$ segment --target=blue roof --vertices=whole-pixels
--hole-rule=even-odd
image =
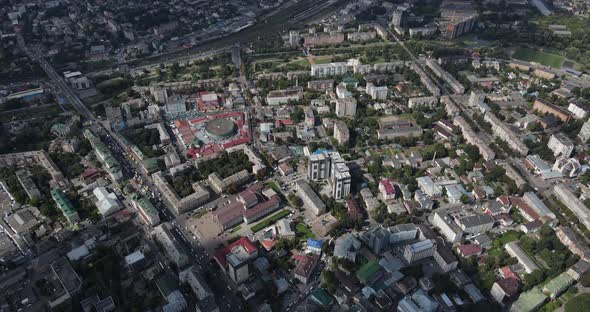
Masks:
[[[310,248],[314,248],[321,249],[322,245],[322,240],[307,239],[307,246]]]
[[[332,152],[332,150],[324,149],[319,149],[315,151],[314,150],[313,154],[321,154],[325,152]]]

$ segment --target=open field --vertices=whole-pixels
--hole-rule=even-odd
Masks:
[[[513,58],[529,62],[535,62],[546,66],[550,66],[556,68],[561,68],[562,65],[565,59],[564,56],[556,54],[548,53],[542,51],[536,50],[529,48],[518,48],[512,56]]]

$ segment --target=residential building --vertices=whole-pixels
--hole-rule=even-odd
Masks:
[[[439,87],[433,82],[422,68],[417,62],[413,62],[410,66],[413,71],[420,77],[420,81],[433,96],[439,96],[441,95],[441,91]]]
[[[310,155],[308,159],[308,163],[307,178],[313,181],[323,180],[329,178],[330,173],[331,159],[328,153],[315,153]]]
[[[235,283],[240,284],[247,280],[251,274],[249,269],[251,261],[258,257],[258,250],[250,240],[248,237],[242,237],[224,248],[215,253],[214,258],[218,264],[222,269]]]
[[[572,285],[575,280],[566,272],[564,272],[552,279],[543,286],[542,291],[545,294],[552,300],[558,297],[564,292]]]
[[[357,103],[356,99],[351,97],[347,97],[345,98],[340,98],[336,99],[335,112],[338,117],[347,117],[354,116],[356,115]]]
[[[508,304],[515,300],[519,293],[520,287],[520,283],[518,279],[512,278],[503,278],[498,280],[493,284],[491,289],[490,294],[495,301],[503,305]]]
[[[361,241],[352,234],[351,233],[347,233],[337,238],[334,242],[334,247],[333,256],[339,258],[345,258],[355,263],[357,253],[360,249],[362,245]]]
[[[152,175],[155,184],[161,193],[164,199],[174,210],[178,214],[180,214],[195,208],[209,200],[210,196],[209,191],[197,182],[192,185],[194,192],[186,197],[181,198],[168,183],[161,172],[157,172]]]
[[[308,89],[310,89],[316,91],[325,91],[332,90],[334,87],[334,80],[330,79],[326,79],[328,80],[316,80],[308,81],[307,85]]]
[[[590,248],[587,247],[586,243],[577,236],[570,227],[564,226],[558,226],[555,230],[555,234],[564,245],[572,252],[577,255],[582,259],[590,259]]]
[[[439,229],[440,232],[449,242],[454,243],[460,240],[463,234],[463,230],[459,227],[447,213],[435,210],[433,218],[433,226]]]
[[[397,199],[401,197],[401,191],[395,182],[393,179],[382,178],[379,183],[379,187],[378,187],[380,192],[381,198],[386,201],[393,200]]]
[[[322,77],[337,76],[344,75],[348,74],[351,69],[346,62],[340,62],[336,63],[316,64],[311,64],[311,77]]]
[[[347,145],[350,139],[350,136],[348,127],[345,122],[341,121],[342,120],[338,120],[334,122],[334,137],[340,146],[341,145]]]
[[[185,253],[184,248],[179,242],[179,238],[175,237],[170,228],[170,224],[165,223],[158,226],[154,227],[152,234],[165,250],[167,255],[172,262],[180,269],[184,268],[185,266],[189,264],[189,255]]]
[[[554,187],[553,191],[557,198],[559,200],[564,203],[567,208],[571,210],[581,223],[585,225],[588,228],[590,228],[590,211],[580,199],[571,191],[567,185],[558,183]]]
[[[526,252],[522,250],[517,241],[513,241],[505,244],[505,248],[507,252],[510,256],[514,257],[518,260],[519,264],[523,267],[527,274],[529,274],[536,270],[540,269],[533,260],[529,256]]]
[[[440,78],[444,80],[451,88],[455,94],[464,94],[465,90],[464,86],[458,81],[454,77],[454,76],[449,73],[442,68],[435,60],[431,59],[427,59],[425,63],[432,71],[436,75]]]
[[[550,138],[547,147],[553,151],[553,156],[559,156],[570,157],[573,152],[575,147],[574,142],[563,133],[554,133]]]
[[[397,312],[436,312],[439,306],[439,303],[431,297],[428,293],[421,289],[420,289],[410,295],[406,295],[399,303],[397,307]]]
[[[214,293],[208,285],[196,266],[192,266],[179,272],[179,279],[181,283],[187,283],[190,287],[196,297],[197,302],[196,312],[219,312],[219,308],[216,302]]]
[[[569,121],[571,117],[571,115],[569,111],[561,107],[552,104],[542,99],[537,98],[533,104],[533,110],[540,112],[542,114],[548,114],[553,116],[559,119],[565,123]]]
[[[435,108],[438,103],[438,97],[432,96],[428,96],[426,97],[417,97],[409,98],[408,101],[408,108],[412,109],[425,108]]]
[[[552,220],[556,218],[555,214],[551,211],[537,195],[533,192],[525,192],[522,197],[525,202],[535,211],[539,218]]]
[[[487,214],[473,214],[467,216],[459,217],[455,218],[455,221],[460,228],[466,233],[472,234],[476,234],[483,233],[493,228],[495,221],[493,217]]]
[[[310,277],[317,265],[319,261],[319,256],[315,255],[294,255],[293,257],[297,263],[296,267],[293,271],[293,276],[303,284],[307,284]]]
[[[404,259],[410,264],[414,262],[434,255],[435,246],[432,240],[424,240],[415,243],[406,245],[404,249]]]
[[[434,198],[436,197],[440,197],[442,195],[442,191],[441,187],[434,182],[429,176],[425,176],[416,178],[417,183],[419,188],[427,195]]]
[[[308,183],[303,180],[300,180],[296,182],[298,193],[304,204],[304,206],[308,208],[313,214],[317,216],[325,213],[326,209],[325,204],[316,193],[309,185]]]
[[[538,287],[534,287],[528,291],[521,294],[518,299],[512,305],[509,312],[531,312],[536,311],[546,302],[547,296],[541,292]]]
[[[467,143],[474,145],[478,148],[481,155],[486,161],[494,159],[495,155],[494,151],[490,148],[488,143],[484,142],[482,138],[476,133],[462,116],[457,116],[454,120],[455,125],[461,128],[462,133]]]
[[[578,132],[578,137],[582,142],[583,143],[587,142],[590,137],[590,119],[583,124],[583,125],[579,133]]]
[[[80,217],[72,204],[63,191],[59,189],[55,188],[51,190],[51,195],[56,204],[58,208],[61,212],[68,222],[72,224],[79,221]]]
[[[418,233],[418,229],[415,224],[410,223],[406,224],[400,224],[393,226],[389,227],[388,230],[390,234],[389,238],[389,242],[392,244],[403,242],[415,239]]]
[[[284,104],[287,104],[291,102],[297,102],[303,99],[303,87],[293,87],[288,89],[282,90],[278,90],[270,91],[267,96],[266,99],[267,104],[272,106]]]
[[[105,187],[98,187],[93,190],[93,193],[97,200],[96,205],[100,214],[105,217],[114,213],[122,209],[123,208],[118,199],[115,193],[107,191]]]
[[[509,126],[496,117],[493,112],[487,112],[484,117],[484,120],[490,123],[492,130],[493,134],[497,137],[506,142],[510,148],[519,153],[520,155],[525,156],[528,154],[528,148]]]
[[[139,215],[143,221],[147,224],[154,226],[160,222],[159,212],[152,203],[147,197],[140,196],[139,194],[134,194],[130,195],[132,206],[137,210]]]
[[[250,179],[250,175],[248,171],[244,169],[227,177],[222,179],[216,172],[211,173],[208,177],[209,184],[213,190],[217,193],[223,193],[227,191],[231,187],[237,188],[248,181]]]
[[[366,85],[366,93],[374,100],[386,100],[388,95],[388,90],[387,86],[382,86],[378,87],[376,86],[372,83],[368,82]]]
[[[568,110],[572,113],[573,117],[577,119],[583,119],[587,117],[590,111],[590,108],[585,100],[580,99],[576,99],[578,100],[571,101],[568,106]]]
[[[419,126],[408,120],[403,119],[398,116],[387,116],[379,119],[379,129],[377,130],[377,134],[379,139],[392,139],[398,137],[418,137],[422,135],[423,129]]]

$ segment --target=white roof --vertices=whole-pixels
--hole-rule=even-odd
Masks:
[[[146,258],[145,257],[141,251],[135,251],[135,252],[130,254],[125,257],[125,260],[128,265],[130,265],[137,262],[142,260]]]

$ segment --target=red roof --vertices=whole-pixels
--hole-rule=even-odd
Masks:
[[[89,168],[80,175],[84,178],[86,178],[91,177],[96,175],[100,173],[101,171],[95,168]]]
[[[458,249],[461,255],[465,257],[468,257],[474,255],[480,254],[482,250],[481,247],[478,246],[473,244],[468,244],[466,245],[462,245],[458,246]]]
[[[539,216],[536,211],[531,208],[522,198],[516,197],[510,197],[510,200],[512,204],[518,208],[524,213],[530,217],[530,219],[531,219],[535,220],[539,218]]]
[[[502,277],[506,279],[515,279],[519,281],[520,281],[520,277],[508,266],[504,266],[499,269]]]
[[[278,241],[274,239],[264,239],[261,241],[261,245],[268,251],[272,250],[277,243]]]
[[[214,256],[218,263],[224,267],[226,267],[227,263],[226,256],[236,247],[241,246],[247,253],[251,254],[256,252],[256,248],[253,244],[248,237],[241,237],[241,238],[222,249],[216,252]]]
[[[346,204],[348,209],[348,213],[351,218],[354,219],[358,219],[362,217],[362,210],[354,198],[350,198],[346,200]]]
[[[389,195],[394,194],[395,192],[395,188],[391,182],[394,181],[391,179],[382,179],[380,180],[380,184],[382,184],[385,189],[386,194]]]
[[[500,195],[497,199],[502,205],[506,206],[510,206],[511,202],[510,203],[510,198],[506,195]]]
[[[519,280],[518,280],[514,278],[505,278],[497,281],[496,283],[501,287],[504,292],[508,297],[513,297],[519,294],[520,285]]]
[[[311,273],[315,267],[317,263],[318,258],[316,256],[302,255],[294,255],[293,257],[298,263],[294,271],[294,274],[305,277],[305,278],[309,277]]]

